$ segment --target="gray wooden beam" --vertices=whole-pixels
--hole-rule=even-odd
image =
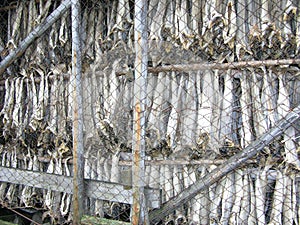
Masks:
[[[49,28],[69,9],[71,5],[71,1],[69,0],[64,0],[57,9],[56,9],[41,23],[31,32],[28,35],[18,46],[17,48],[11,51],[9,55],[4,58],[0,63],[0,74],[4,74],[3,73],[12,63],[14,61],[21,56],[32,43],[39,37]]]
[[[0,166],[0,181],[3,182],[23,185],[32,187],[73,194],[73,177],[51,174],[35,171],[30,171],[19,169],[13,168],[9,168]],[[123,185],[116,183],[111,183],[102,181],[85,179],[84,181],[86,185],[85,186],[86,197],[110,201],[114,201],[128,204],[132,204],[133,200],[132,195],[132,186]],[[145,193],[149,207],[154,208],[159,208],[161,200],[160,193],[160,189],[154,189],[146,188]]]

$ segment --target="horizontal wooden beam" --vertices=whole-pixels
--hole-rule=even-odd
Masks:
[[[225,159],[203,159],[191,160],[187,160],[181,159],[183,160],[177,159],[154,159],[150,160],[145,160],[145,165],[149,166],[158,165],[156,166],[163,165],[171,165],[169,166],[175,165],[173,166],[182,165],[218,165],[223,163],[227,160]],[[120,159],[118,165],[121,166],[132,166],[132,160],[127,160],[129,159],[124,160]],[[52,157],[46,156],[38,156],[38,161],[42,163],[49,163],[51,158]],[[16,157],[20,160],[24,160],[24,154],[20,154]],[[127,158],[132,158],[132,154],[130,153],[125,153]],[[69,158],[67,159],[69,165],[73,164],[73,160]],[[109,160],[110,166],[111,164],[111,160]],[[64,164],[66,159],[63,159]]]
[[[0,166],[0,181],[8,183],[17,184],[44,189],[71,194],[73,193],[73,177],[52,174],[36,171],[31,171],[14,168],[9,168]],[[85,184],[86,196],[92,198],[129,204],[132,204],[132,187],[130,186],[107,182],[102,181],[85,179]],[[158,208],[161,202],[160,189],[146,188],[145,193],[146,197],[151,208]]]
[[[220,63],[203,63],[203,62],[187,64],[179,64],[165,65],[154,67],[148,67],[148,72],[151,73],[168,72],[172,71],[183,72],[195,71],[204,70],[210,70],[214,69],[223,70],[234,69],[251,68],[255,68],[263,66],[282,66],[296,64],[300,64],[300,59],[282,59],[278,60],[262,60],[242,61],[238,62]],[[126,75],[128,73],[123,71],[119,71],[115,73],[118,76]]]

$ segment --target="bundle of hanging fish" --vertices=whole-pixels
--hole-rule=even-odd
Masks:
[[[227,158],[241,150],[271,127],[290,110],[300,97],[296,91],[299,81],[293,77],[300,72],[297,66],[283,67],[262,67],[253,69],[237,70],[212,70],[150,73],[147,78],[146,145],[147,160],[181,159],[188,160]],[[255,2],[246,0],[231,1],[149,0],[148,15],[149,41],[149,57],[153,66],[204,61],[217,62],[293,58],[299,53],[299,39],[298,6],[287,0],[276,4],[272,1]],[[72,149],[72,87],[63,74],[70,74],[71,37],[70,26],[70,16],[68,12],[28,49],[18,64],[11,65],[7,72],[9,76],[5,81],[5,96],[1,113],[2,132],[4,143],[1,149],[1,165],[68,176],[72,173],[69,163]],[[82,3],[82,9],[83,89],[83,107],[85,146],[85,178],[114,182],[121,182],[118,163],[126,152],[131,152],[133,113],[134,62],[133,17],[134,2],[129,0],[87,1]],[[232,215],[237,215],[244,221],[255,220],[251,217],[260,213],[249,202],[255,198],[250,190],[266,191],[253,176],[246,169],[228,175],[208,192],[200,193],[197,198],[175,212],[168,220],[198,222],[204,218],[211,221],[233,221]],[[58,220],[71,220],[70,207],[71,198],[69,194],[2,183],[0,196],[1,200],[28,207],[39,206],[46,210],[45,217],[49,215]],[[187,166],[152,165],[147,167],[147,186],[162,189],[163,201],[167,201],[209,172],[211,168]],[[8,26],[11,30],[5,38],[7,51],[18,47],[19,42],[54,9],[61,1],[31,1],[19,1],[15,9],[11,8],[8,14]],[[277,161],[299,169],[298,148],[298,131],[291,126],[280,139],[267,148],[261,158],[275,157]],[[120,214],[125,206],[97,199],[89,199],[87,203],[91,213],[99,216]],[[265,213],[266,221],[273,221],[278,213],[272,207],[270,216]],[[39,162],[37,156],[49,157],[49,162],[46,166]],[[124,76],[117,76],[118,71],[125,71]],[[241,207],[234,203],[242,198]],[[284,175],[279,171],[275,179]],[[236,190],[229,193],[230,188]]]

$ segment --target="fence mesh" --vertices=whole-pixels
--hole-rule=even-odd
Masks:
[[[70,224],[73,220],[73,193],[74,134],[74,104],[77,100],[73,79],[79,79],[81,87],[83,131],[83,144],[84,210],[84,214],[138,224],[135,219],[134,196],[142,191],[146,202],[140,202],[142,215],[153,224],[299,224],[299,154],[300,122],[287,120],[285,130],[278,124],[300,103],[299,58],[299,1],[247,0],[206,1],[198,0],[135,1],[131,0],[93,1],[81,1],[80,29],[82,65],[80,78],[72,76],[72,23],[70,1],[49,0],[43,1],[29,0],[25,1],[1,1],[0,6],[0,45],[1,55],[0,72],[4,67],[7,59],[24,45],[24,40],[29,37],[30,47],[16,56],[14,62],[9,62],[1,76],[0,165],[0,202],[3,207],[16,210],[26,217],[41,222],[49,221],[54,224]],[[141,38],[147,38],[147,48],[138,38],[137,23],[143,25],[146,29]],[[262,141],[258,151],[250,147],[268,132],[267,142]],[[46,24],[50,25],[38,38],[29,36]],[[148,17],[139,21],[137,16],[145,9]],[[272,135],[269,129],[278,127],[279,135]],[[242,162],[238,156],[245,157],[249,148],[249,159]],[[148,7],[135,7],[142,2]],[[141,102],[141,108],[137,107],[136,102]],[[140,222],[144,219],[138,214]],[[134,173],[138,167],[140,173]]]

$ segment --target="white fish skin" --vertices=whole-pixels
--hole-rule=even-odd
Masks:
[[[235,172],[235,183],[234,181],[235,189],[235,194],[234,203],[231,212],[229,220],[229,224],[233,224],[232,225],[236,224],[240,224],[241,221],[240,220],[239,214],[241,209],[242,200],[243,196],[243,170],[241,169],[236,171]]]
[[[243,195],[241,205],[241,209],[239,215],[239,221],[240,219],[239,225],[246,225],[248,224],[248,220],[251,208],[250,205],[251,198],[250,191],[250,178],[247,170],[245,170],[243,176],[243,189],[242,187]]]
[[[248,174],[249,180],[250,200],[249,204],[250,206],[250,210],[248,219],[247,223],[250,225],[256,225],[257,220],[256,209],[255,210],[256,205],[255,190],[253,182],[251,176],[251,174]]]
[[[227,177],[223,177],[220,182],[217,183],[214,195],[213,194],[213,198],[211,198],[212,203],[210,206],[210,223],[213,224],[220,224],[220,221],[219,216],[220,218],[219,208],[221,205],[224,188],[226,184],[227,179],[225,178]]]
[[[276,178],[276,182],[273,196],[272,209],[270,217],[270,221],[269,223],[270,225],[277,224],[281,224],[282,222],[282,216],[284,199],[285,191],[285,179],[283,174],[281,171],[277,170]]]
[[[293,211],[295,210],[293,204],[293,180],[290,174],[284,173],[283,176],[284,176],[285,184],[285,188],[283,208],[282,217],[282,224],[287,225],[293,225],[294,223],[294,213]]]
[[[61,214],[62,216],[66,216],[69,213],[71,204],[72,197],[73,196],[67,193],[63,193],[61,200],[60,209]],[[72,158],[70,157],[69,157],[65,159],[64,166],[65,175],[68,176],[72,175],[71,174],[68,165],[68,161]]]
[[[256,209],[257,221],[258,225],[264,225],[266,222],[265,208],[266,196],[266,187],[268,183],[267,177],[268,173],[268,169],[269,170],[271,166],[267,166],[269,165],[265,166],[263,170],[258,170],[258,174],[256,175],[255,186],[255,195],[256,199],[255,201],[256,205]]]
[[[222,215],[220,221],[221,224],[225,225],[229,223],[230,216],[232,212],[232,208],[235,200],[235,192],[236,194],[235,185],[235,173],[233,172],[231,173],[226,175],[226,183],[223,190],[222,201]]]
[[[253,110],[249,104],[251,101],[251,93],[250,84],[251,86],[247,73],[246,75],[246,71],[243,71],[241,75],[241,83],[242,95],[240,100],[242,112],[242,124],[243,122],[242,128],[241,147],[244,148],[248,145],[249,145],[252,139],[251,126],[250,121],[251,123],[251,110]]]

